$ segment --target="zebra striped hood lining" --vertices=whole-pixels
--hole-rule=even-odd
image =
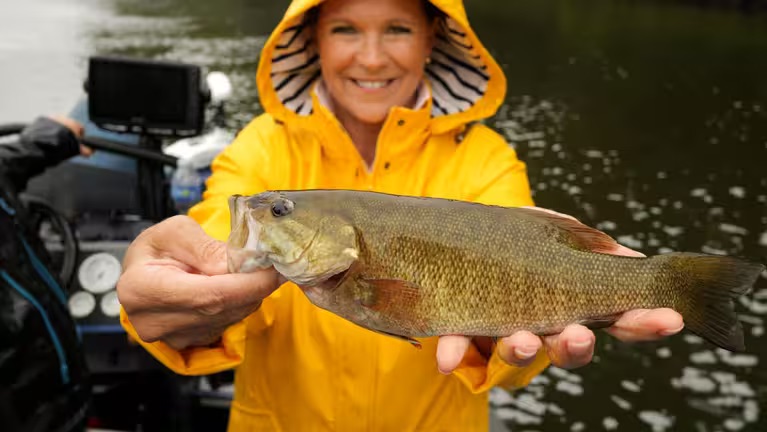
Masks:
[[[463,115],[461,121],[474,120],[492,115],[499,105],[505,91],[505,80],[499,67],[481,44],[469,26],[458,24],[462,17],[465,21],[462,4],[456,13],[455,1],[441,1],[450,4],[445,8],[436,0],[434,4],[447,14],[440,21],[430,63],[426,65],[425,76],[430,85],[432,100],[432,117],[436,118],[475,111],[470,115]],[[313,48],[309,26],[304,21],[305,11],[320,2],[298,0],[293,2],[284,19],[265,46],[259,69],[259,80],[268,73],[270,84],[258,87],[262,91],[273,91],[276,95],[276,100],[288,110],[301,116],[307,116],[313,112],[311,92],[321,76],[318,56]],[[488,88],[496,80],[494,96],[484,103],[483,99],[488,99]],[[290,17],[297,3],[305,3],[302,11]],[[269,106],[265,103],[265,107],[269,112]]]

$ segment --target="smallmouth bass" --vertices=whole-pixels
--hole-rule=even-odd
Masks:
[[[686,327],[717,346],[733,351],[744,350],[743,331],[734,311],[734,299],[750,290],[765,266],[731,257],[690,253],[672,253],[644,258],[609,255],[618,244],[610,236],[564,216],[528,208],[509,208],[458,201],[343,190],[275,191],[230,198],[231,232],[228,242],[230,272],[246,272],[271,266],[300,287],[313,304],[368,329],[419,344],[414,338],[452,334],[503,337],[524,329],[539,335],[555,334],[574,322],[595,328],[611,325],[625,310],[669,307],[683,315]]]

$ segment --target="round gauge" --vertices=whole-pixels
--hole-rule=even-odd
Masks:
[[[120,312],[120,305],[117,293],[114,289],[103,296],[100,301],[100,308],[103,314],[108,317],[115,317],[119,316]]]
[[[75,318],[84,318],[91,314],[94,310],[96,305],[95,297],[90,293],[85,291],[79,291],[70,296],[68,301],[68,305],[71,315]]]
[[[121,266],[120,262],[115,256],[104,252],[89,255],[81,264],[78,271],[78,279],[82,288],[90,292],[98,294],[114,289],[120,276],[121,270]]]

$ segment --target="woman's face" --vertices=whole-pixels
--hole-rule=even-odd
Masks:
[[[337,112],[347,119],[370,124],[379,124],[384,121],[390,109],[395,106],[411,106],[414,102],[417,88],[423,77],[425,63],[433,45],[434,25],[428,21],[420,0],[328,0],[320,7],[316,31],[316,37],[323,79]]]

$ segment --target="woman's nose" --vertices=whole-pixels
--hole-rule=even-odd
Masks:
[[[376,35],[367,35],[357,57],[359,62],[363,67],[374,70],[383,68],[386,64],[388,58],[380,37]]]

